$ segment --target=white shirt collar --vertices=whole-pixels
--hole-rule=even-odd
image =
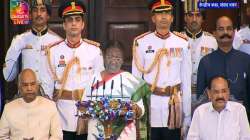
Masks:
[[[232,111],[232,107],[230,105],[229,101],[227,101],[226,106],[222,111]],[[212,102],[210,102],[209,109],[210,112],[217,112],[217,110],[215,110],[212,104]]]
[[[21,103],[24,107],[31,108],[37,105],[38,103],[39,105],[39,100],[40,96],[37,96],[33,101],[29,103],[25,102],[23,98],[20,99]]]

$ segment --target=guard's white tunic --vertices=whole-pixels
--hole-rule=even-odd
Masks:
[[[184,122],[185,126],[189,124],[191,120],[191,74],[192,70],[191,57],[190,51],[188,47],[188,42],[184,39],[171,32],[168,38],[164,39],[157,37],[156,33],[152,32],[139,38],[136,40],[138,44],[137,51],[138,58],[142,64],[143,68],[147,69],[154,59],[158,50],[164,48],[168,49],[168,54],[161,59],[160,64],[158,81],[156,84],[157,87],[164,88],[168,86],[173,86],[181,83],[181,89],[183,94],[182,98],[183,100]],[[150,109],[150,121],[151,127],[168,127],[167,123],[169,114],[169,97],[165,96],[159,96],[152,94],[150,101],[151,102]],[[138,69],[135,64],[134,58],[133,57],[132,72],[133,75],[141,78],[142,76],[147,83],[152,84],[155,78],[157,70],[157,66],[154,67],[150,73],[146,74],[141,73]]]
[[[207,32],[201,31],[201,33],[202,35],[196,38],[195,36],[194,38],[187,35],[188,37],[188,39],[189,45],[191,49],[192,67],[192,84],[195,85],[196,85],[197,81],[197,76],[198,66],[200,61],[202,57],[210,53],[218,48],[218,45],[216,40],[211,34]]]
[[[29,68],[33,70],[35,72],[39,82],[41,85],[44,91],[48,96],[52,97],[53,90],[54,88],[54,84],[51,75],[48,70],[47,58],[46,57],[45,50],[46,46],[48,46],[52,44],[61,40],[62,40],[59,36],[51,31],[50,30],[43,35],[39,36],[35,35],[31,30],[16,36],[12,41],[11,45],[6,55],[5,62],[5,67],[4,65],[3,71],[4,77],[6,81],[11,81],[15,79],[19,71],[18,63],[19,65],[18,59],[21,53],[22,57],[22,69]]]
[[[50,57],[52,68],[58,78],[61,79],[66,66],[69,62],[71,60],[76,56],[80,61],[80,73],[78,73],[78,65],[73,65],[68,74],[67,81],[63,90],[67,90],[71,91],[79,89],[84,89],[87,83],[95,72],[100,72],[104,70],[102,54],[100,48],[88,42],[81,40],[81,45],[76,48],[70,48],[67,44],[67,39],[50,49]],[[58,100],[57,105],[62,122],[63,130],[68,131],[72,131],[72,132],[76,131],[78,117],[76,116],[77,110],[75,103],[75,101],[71,100]],[[63,85],[57,81],[55,81],[55,89],[61,89]]]
[[[239,50],[248,54],[250,54],[250,30],[249,26],[247,26],[241,29],[237,32],[236,31],[233,43],[233,47],[236,49],[240,49]]]

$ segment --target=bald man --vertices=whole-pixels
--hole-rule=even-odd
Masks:
[[[248,112],[250,111],[249,102],[250,88],[249,90],[250,84],[250,56],[233,48],[232,45],[233,40],[235,31],[234,30],[232,21],[229,17],[223,16],[218,19],[216,23],[216,27],[215,36],[217,40],[218,44],[218,49],[210,54],[202,58],[199,64],[198,72],[197,85],[197,94],[202,95],[205,90],[208,84],[210,78],[216,75],[225,75],[228,79],[230,84],[230,88],[231,98],[243,103],[245,106]]]
[[[38,88],[39,88],[37,79],[35,73],[30,69],[24,69],[19,76],[18,87],[22,98],[19,98],[5,105],[4,111],[0,121],[0,140],[7,140],[5,139],[18,140],[22,139],[25,140],[62,140],[62,132],[58,113],[54,102],[47,99],[38,95]]]

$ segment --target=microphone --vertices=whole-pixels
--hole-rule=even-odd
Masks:
[[[114,85],[114,80],[112,80],[111,83],[111,99],[112,97],[112,93]]]
[[[93,84],[94,86],[95,78],[97,77],[94,77],[94,78],[91,85],[91,100],[92,102],[92,97],[94,88]]]
[[[97,80],[96,87],[96,99],[97,101],[98,92],[99,84],[99,80]]]
[[[120,82],[121,94],[123,100],[123,88],[122,79],[122,75],[120,75]]]
[[[104,98],[105,86],[106,82],[104,80],[103,82],[103,96]]]

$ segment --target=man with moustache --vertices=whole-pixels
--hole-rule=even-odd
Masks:
[[[208,95],[211,102],[203,104],[196,109],[194,113],[191,125],[188,133],[187,140],[250,140],[250,129],[245,107],[241,104],[236,102],[229,101],[230,89],[229,82],[226,77],[222,76],[223,75],[219,75],[211,78],[208,84]]]
[[[184,5],[185,3],[184,9],[185,7],[185,15],[184,19],[186,23],[186,25],[185,29],[183,33],[187,35],[190,48],[191,52],[192,64],[192,103],[195,103],[197,97],[196,96],[196,90],[197,76],[198,66],[201,58],[206,55],[217,49],[217,43],[215,38],[211,34],[207,32],[202,30],[202,23],[204,22],[205,10],[201,11],[197,6],[197,1],[193,0],[185,0]]]
[[[30,0],[30,7],[31,25],[31,29],[13,38],[11,45],[6,54],[5,63],[3,67],[3,72],[5,80],[9,82],[14,80],[18,74],[19,70],[19,64],[21,64],[21,69],[30,68],[36,73],[39,82],[45,94],[52,98],[54,86],[51,75],[48,72],[48,65],[46,59],[46,47],[62,39],[58,35],[51,31],[48,27],[48,21],[51,14],[51,5],[50,0]],[[21,63],[18,62],[21,61]]]
[[[245,52],[245,53],[250,54],[250,2],[248,2],[246,10],[246,14],[247,20],[246,20],[248,25],[238,31],[235,36],[233,44],[233,47],[240,50],[240,51]]]
[[[182,34],[170,31],[170,27],[173,21],[173,8],[172,3],[166,0],[151,0],[149,5],[151,12],[151,17],[156,29],[154,32],[147,32],[135,38],[133,49],[133,54],[132,75],[142,78],[147,82],[151,89],[150,106],[150,114],[151,140],[161,140],[165,139],[174,140],[179,140],[181,136],[181,128],[183,128],[184,134],[191,121],[191,73],[192,71],[191,56],[187,40]]]
[[[21,95],[21,98],[16,99],[9,103],[5,105],[5,106],[0,122],[0,140],[62,140],[62,133],[61,124],[56,106],[54,102],[46,98],[39,96],[38,95],[39,86],[38,81],[36,77],[36,73],[29,69],[25,69],[19,74],[18,85],[19,91]]]
[[[235,99],[244,104],[248,113],[250,110],[249,106],[250,86],[250,56],[233,48],[232,45],[234,34],[234,30],[232,22],[230,18],[223,16],[218,19],[216,23],[216,29],[215,34],[218,44],[218,50],[215,51],[202,58],[199,65],[198,71],[197,88],[197,92],[200,96],[204,91],[208,85],[208,82],[210,78],[216,75],[223,75],[227,77],[230,83],[230,91],[232,99]]]

